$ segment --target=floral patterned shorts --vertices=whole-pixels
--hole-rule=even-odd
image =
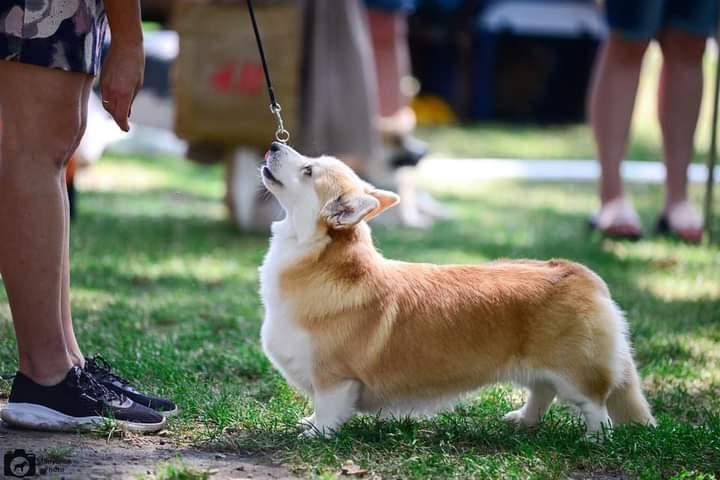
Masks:
[[[76,72],[97,75],[100,69],[102,47],[107,23],[103,0],[0,0],[0,60],[13,61],[72,72]]]

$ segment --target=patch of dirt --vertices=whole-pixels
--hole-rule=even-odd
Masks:
[[[266,459],[243,457],[239,455],[198,450],[186,445],[180,445],[163,436],[149,436],[127,435],[123,438],[106,440],[90,434],[35,432],[13,429],[0,422],[0,463],[7,452],[23,449],[37,457],[38,477],[43,478],[82,479],[133,479],[144,474],[148,478],[154,478],[155,466],[166,463],[180,463],[196,471],[210,473],[210,479],[245,479],[260,480],[297,478],[285,468]],[[0,479],[4,472],[0,464]]]

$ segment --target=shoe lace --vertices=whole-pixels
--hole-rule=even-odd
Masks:
[[[95,375],[110,382],[115,382],[119,383],[123,386],[127,386],[131,383],[114,372],[114,369],[111,363],[105,359],[100,355],[96,355],[96,356],[86,359],[86,367]]]
[[[100,383],[90,374],[84,370],[76,367],[74,377],[75,383],[80,390],[95,399],[102,402],[107,403],[119,402],[120,403],[124,402],[123,396],[109,389]]]

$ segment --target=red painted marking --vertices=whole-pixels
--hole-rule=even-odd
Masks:
[[[217,71],[212,74],[210,81],[214,90],[220,92],[225,93],[231,91],[233,77],[233,73],[235,66],[231,63],[226,63],[220,67]]]
[[[262,65],[247,63],[242,66],[239,79],[237,91],[242,94],[255,94],[260,93],[263,87],[263,74]]]
[[[262,92],[264,79],[263,70],[261,64],[251,63],[245,63],[241,65],[237,63],[229,62],[219,66],[210,77],[210,83],[211,89],[217,93],[239,95],[239,96],[252,95],[256,95]]]

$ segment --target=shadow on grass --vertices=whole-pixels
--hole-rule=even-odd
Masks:
[[[216,210],[217,199],[183,193],[182,205],[177,205],[175,192],[166,190],[143,192],[141,196],[124,193],[89,194],[85,200],[90,206],[78,221],[73,246],[74,251],[83,250],[82,259],[73,264],[75,286],[99,289],[121,288],[149,293],[175,292],[180,296],[239,284],[238,272],[222,273],[205,277],[187,271],[150,273],[140,268],[135,272],[127,268],[127,261],[144,264],[171,261],[190,263],[209,258],[236,264],[249,272],[242,289],[247,293],[254,279],[254,267],[259,265],[267,245],[267,234],[239,235],[237,230],[217,214],[207,218],[201,214]],[[676,265],[655,265],[642,257],[618,256],[612,245],[587,230],[585,213],[569,213],[543,206],[509,205],[484,196],[472,213],[464,213],[460,220],[441,223],[429,232],[376,228],[377,242],[388,257],[420,261],[443,261],[454,252],[473,259],[522,258],[542,258],[563,257],[586,264],[606,280],[620,305],[628,310],[630,323],[635,323],[633,304],[641,303],[643,317],[659,319],[651,325],[653,331],[696,331],[716,322],[720,304],[718,298],[663,299],[638,286],[637,277],[653,271],[672,270]],[[521,187],[530,191],[548,187],[531,185]],[[128,207],[128,196],[133,196],[135,204]],[[681,267],[693,269],[700,267],[686,263]],[[172,215],[158,214],[166,211],[169,204]],[[482,217],[488,212],[496,212],[489,218]],[[457,199],[447,198],[453,203],[461,203]]]
[[[665,478],[684,469],[698,468],[704,471],[714,472],[720,470],[720,439],[720,416],[707,410],[700,424],[681,423],[667,415],[661,415],[656,429],[637,425],[618,426],[606,437],[589,439],[585,436],[584,427],[579,419],[568,416],[564,407],[553,407],[540,425],[533,429],[517,429],[502,422],[497,416],[497,410],[504,408],[485,396],[472,404],[459,407],[454,411],[423,420],[379,420],[373,417],[357,417],[344,426],[336,435],[321,439],[299,439],[297,427],[289,426],[275,430],[261,429],[247,429],[231,430],[203,444],[205,448],[222,449],[253,455],[271,455],[317,465],[330,465],[340,463],[349,458],[383,474],[407,476],[416,461],[418,468],[436,478],[444,475],[457,477],[459,465],[468,461],[493,463],[499,457],[506,464],[530,465],[536,475],[540,470],[538,461],[556,465],[557,472],[545,472],[551,477],[574,470],[594,472],[618,472],[638,474],[647,478]],[[693,401],[696,395],[702,396],[711,395],[710,390],[684,396],[684,401]],[[449,456],[460,461],[448,461]]]
[[[637,279],[653,271],[671,277],[676,267],[709,274],[710,266],[702,259],[689,258],[675,263],[652,262],[640,255],[618,255],[615,245],[632,245],[606,241],[586,231],[584,213],[567,213],[548,207],[512,206],[483,198],[482,209],[501,212],[506,222],[477,222],[473,215],[464,214],[460,220],[440,224],[429,233],[394,229],[375,229],[378,243],[387,256],[420,261],[459,251],[458,256],[491,259],[500,257],[567,258],[587,264],[606,279],[620,304],[628,309],[638,348],[638,360],[674,387],[659,387],[650,392],[651,401],[660,418],[660,426],[655,430],[635,426],[618,428],[612,438],[600,445],[583,441],[582,426],[563,415],[551,415],[539,430],[518,432],[498,422],[497,412],[510,410],[508,405],[500,407],[481,396],[484,407],[472,406],[431,420],[417,421],[381,422],[367,417],[354,420],[333,439],[312,441],[297,440],[298,430],[290,423],[268,423],[262,428],[250,425],[215,436],[206,445],[252,453],[272,453],[313,464],[335,464],[347,458],[358,458],[388,474],[408,472],[413,458],[426,457],[424,468],[443,455],[456,457],[508,455],[532,457],[558,456],[573,465],[572,469],[595,471],[629,471],[654,478],[665,477],[687,468],[699,467],[709,472],[720,469],[719,443],[720,423],[713,409],[717,407],[716,384],[690,390],[673,379],[686,380],[693,374],[689,369],[703,366],[706,358],[672,339],[679,334],[705,335],[708,328],[717,328],[717,314],[720,310],[720,300],[714,296],[686,299],[665,299],[642,287]],[[438,459],[433,474],[456,473],[457,465],[444,465]],[[677,243],[660,241],[662,251],[689,248]],[[684,369],[667,369],[665,363],[669,360],[678,361]],[[653,342],[659,338],[670,338],[665,342]]]
[[[73,229],[73,278],[76,327],[87,350],[107,352],[125,375],[179,400],[182,413],[175,426],[207,441],[208,446],[275,455],[315,465],[336,465],[351,457],[381,471],[406,477],[429,472],[436,478],[457,474],[459,464],[474,472],[495,464],[498,474],[486,473],[487,478],[505,477],[517,463],[521,471],[538,460],[550,478],[576,470],[648,472],[651,479],[697,465],[708,471],[720,471],[720,425],[711,410],[719,408],[715,385],[702,380],[695,386],[689,383],[709,359],[680,340],[682,335],[719,340],[718,317],[720,298],[711,294],[662,296],[643,283],[649,274],[690,286],[709,284],[717,252],[705,247],[696,250],[671,242],[650,240],[634,244],[608,242],[588,233],[584,225],[594,197],[589,187],[533,184],[489,190],[474,197],[446,197],[460,218],[439,224],[429,232],[375,228],[378,245],[388,257],[414,261],[478,263],[501,257],[566,258],[584,263],[606,279],[615,297],[628,314],[641,368],[662,380],[648,393],[661,421],[659,429],[621,428],[607,443],[593,444],[582,441],[582,427],[558,408],[537,431],[515,431],[499,421],[499,413],[509,411],[511,400],[496,388],[481,393],[480,400],[430,420],[390,422],[361,417],[343,429],[335,440],[299,441],[294,424],[306,406],[288,388],[261,353],[258,340],[261,317],[256,270],[267,247],[267,235],[241,235],[224,219],[219,198],[162,190],[134,193],[91,193],[81,196],[81,213]],[[640,189],[638,197],[644,220],[650,219],[659,197],[657,189]],[[0,371],[9,370],[15,359],[11,333],[0,341]]]
[[[256,298],[256,269],[267,246],[267,234],[241,235],[216,211],[218,198],[183,193],[181,205],[175,201],[177,194],[170,190],[154,190],[141,193],[92,193],[84,199],[87,205],[75,227],[73,250],[82,254],[75,257],[73,270],[75,287],[102,290],[112,290],[173,299],[175,306],[168,315],[156,311],[151,315],[149,326],[175,325],[174,312],[192,311],[192,304],[216,293],[222,299],[233,294]],[[666,299],[639,285],[638,278],[653,272],[670,277],[677,268],[709,274],[708,266],[703,264],[703,258],[682,258],[674,263],[652,262],[640,255],[617,255],[627,244],[605,241],[586,230],[586,212],[548,206],[542,199],[547,184],[522,184],[509,193],[488,194],[478,198],[472,207],[466,198],[446,197],[451,204],[461,207],[459,219],[439,224],[429,232],[398,229],[376,228],[377,243],[388,257],[417,261],[481,261],[504,257],[521,258],[563,257],[586,264],[606,280],[619,304],[627,310],[634,336],[643,340],[655,335],[702,332],[717,325],[720,299],[712,296]],[[591,186],[566,186],[557,184],[550,187],[568,199],[592,197]],[[658,356],[657,348],[641,344],[638,357],[641,365]],[[206,274],[201,266],[195,269],[188,267],[208,260],[217,271]],[[146,266],[167,264],[171,267],[154,271]],[[688,247],[665,242],[665,250]],[[517,200],[517,193],[528,195],[528,204]],[[232,267],[223,271],[217,263]],[[169,210],[173,215],[158,215]],[[642,198],[643,205],[653,203]],[[172,261],[181,265],[174,269]],[[646,208],[641,211],[648,217]]]

